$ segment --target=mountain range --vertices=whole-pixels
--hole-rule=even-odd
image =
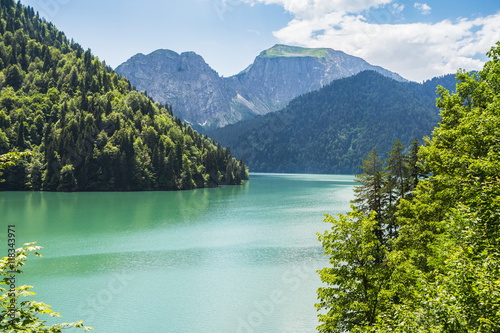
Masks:
[[[396,74],[378,66],[374,66],[359,58],[328,48],[312,49],[281,45],[277,45],[260,53],[252,64],[236,75],[226,78],[221,76],[207,64],[201,56],[193,52],[177,53],[170,50],[158,50],[146,55],[138,53],[116,68],[116,72],[126,77],[139,91],[144,91],[157,102],[172,104],[175,114],[198,130],[209,130],[225,126],[246,119],[276,111],[286,106],[293,98],[318,89],[337,79],[354,75],[365,70],[372,70],[392,79],[403,82],[407,80]]]

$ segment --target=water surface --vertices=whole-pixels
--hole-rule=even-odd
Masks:
[[[325,213],[336,214],[347,211],[352,194],[353,176],[284,174],[254,174],[244,185],[176,192],[73,193],[9,192],[0,193],[0,211],[2,215],[2,225],[16,224],[18,244],[36,240],[43,248],[44,258],[29,260],[23,275],[18,277],[19,282],[35,286],[36,299],[44,301],[63,315],[63,322],[84,320],[85,324],[93,326],[96,333],[141,332],[215,332],[268,332],[313,333],[317,325],[316,292],[321,283],[315,271],[328,264],[316,235],[329,226],[322,222]]]

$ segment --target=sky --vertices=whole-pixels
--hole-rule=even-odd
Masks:
[[[500,2],[496,0],[420,0],[416,1],[366,0],[130,0],[20,0],[23,4],[31,6],[59,29],[86,49],[90,48],[94,54],[114,68],[137,53],[147,54],[157,49],[169,49],[178,52],[193,51],[201,55],[210,66],[225,77],[236,74],[246,68],[260,52],[277,44],[283,44],[306,47],[327,47],[360,57],[374,65],[378,65],[395,72],[410,80],[421,81],[444,74],[455,73],[458,69],[479,70],[487,60],[486,53],[500,38]]]

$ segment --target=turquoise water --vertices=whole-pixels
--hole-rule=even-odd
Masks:
[[[336,214],[347,211],[352,197],[353,177],[333,175],[254,174],[244,185],[176,192],[72,193],[0,192],[1,225],[16,224],[17,243],[36,241],[43,247],[44,258],[30,259],[23,275],[18,276],[19,283],[35,285],[36,299],[45,302],[62,314],[64,322],[82,320],[97,333],[132,332],[288,332],[313,333],[317,325],[316,292],[321,283],[315,271],[328,264],[316,235],[329,227],[322,221],[325,213]]]

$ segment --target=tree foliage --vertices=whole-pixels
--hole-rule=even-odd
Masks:
[[[6,154],[0,155],[0,170],[2,169],[6,169],[15,165],[16,161],[20,160],[23,157],[32,155],[31,154],[31,152],[11,152]]]
[[[384,302],[382,294],[391,274],[391,268],[386,265],[388,252],[386,246],[379,240],[380,226],[374,211],[368,215],[352,207],[352,211],[346,216],[340,214],[337,219],[326,214],[325,222],[333,224],[330,230],[319,236],[325,250],[325,254],[329,255],[331,267],[324,268],[319,272],[322,282],[329,286],[319,288],[318,295],[320,303],[316,304],[318,310],[324,309],[328,311],[319,315],[319,319],[323,324],[318,327],[318,332],[343,332],[350,331],[358,326],[373,326]]]
[[[315,307],[327,310],[327,314],[320,313],[319,318],[322,323],[318,328],[318,332],[341,332],[361,330],[375,325],[381,313],[387,310],[387,305],[392,296],[388,288],[394,268],[389,262],[389,255],[398,236],[398,229],[394,216],[395,208],[406,193],[406,186],[411,180],[407,161],[411,158],[411,152],[405,155],[405,146],[396,140],[384,163],[374,148],[364,160],[361,168],[364,172],[356,176],[355,180],[358,184],[354,190],[355,197],[351,211],[346,215],[340,214],[337,219],[328,215],[324,221],[333,224],[330,231],[318,236],[332,265],[319,271],[322,282],[328,285],[318,289],[318,297],[320,301]]]
[[[32,299],[35,294],[32,290],[34,288],[28,285],[16,286],[15,289],[11,289],[11,284],[14,284],[12,277],[22,273],[22,268],[26,263],[28,255],[42,256],[38,251],[42,248],[35,243],[26,243],[24,246],[15,250],[15,256],[11,257],[3,257],[0,261],[0,292],[1,296],[0,301],[0,328],[2,332],[13,333],[46,332],[61,333],[63,329],[72,328],[83,328],[84,331],[89,331],[93,327],[85,327],[82,321],[70,323],[47,325],[46,321],[41,318],[42,315],[47,315],[51,317],[61,317],[61,315],[53,311],[50,306],[42,302],[31,300],[19,300],[25,298]],[[11,304],[16,304],[13,308]],[[14,312],[10,311],[14,308]]]
[[[385,277],[385,287],[380,293],[382,302],[377,303],[376,318],[356,312],[361,316],[352,324],[352,313],[345,314],[338,311],[337,298],[321,305],[333,312],[326,320],[319,330],[337,332],[339,326],[330,325],[328,319],[335,318],[345,326],[348,322],[353,332],[499,332],[500,325],[500,140],[500,46],[498,42],[487,54],[492,59],[485,64],[483,70],[477,73],[458,71],[456,93],[450,93],[442,87],[438,88],[439,97],[437,105],[441,108],[441,122],[417,153],[413,144],[406,159],[408,167],[406,181],[402,183],[396,210],[380,221],[380,226],[388,225],[391,219],[395,221],[396,231],[393,238],[386,232],[389,245],[386,262],[391,275]],[[331,283],[341,278],[350,292],[356,278],[338,275],[325,281],[331,286],[319,290],[320,301],[325,290],[335,290]],[[400,149],[396,143],[387,163],[387,169],[393,178],[397,173],[392,159]],[[360,309],[359,303],[374,304],[359,297],[352,297],[346,305],[351,308]],[[349,233],[342,242],[347,243],[365,226],[361,221],[355,230],[346,229]],[[330,254],[331,240],[326,239],[325,252]],[[362,245],[353,253],[362,254],[366,247]],[[354,263],[353,258],[346,257],[347,265]],[[418,176],[423,173],[430,175],[426,180]],[[340,222],[336,228],[343,228]]]
[[[243,174],[243,168],[230,152],[214,141],[200,134],[174,116],[171,107],[155,103],[143,93],[137,92],[126,79],[120,76],[88,50],[84,51],[80,45],[70,41],[50,23],[40,18],[31,7],[25,7],[10,0],[1,0],[0,12],[0,154],[16,151],[31,150],[33,155],[4,172],[4,181],[0,186],[2,190],[94,191],[99,190],[171,190],[218,186],[222,184],[241,184],[240,178],[226,172]],[[207,172],[208,155],[214,155],[215,161]]]

